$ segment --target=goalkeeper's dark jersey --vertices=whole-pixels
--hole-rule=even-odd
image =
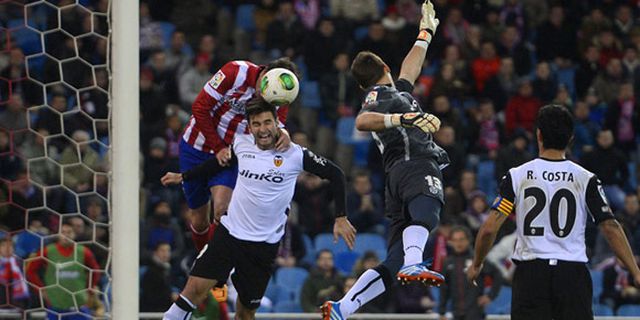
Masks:
[[[385,171],[389,172],[391,168],[399,162],[420,159],[433,158],[438,164],[442,168],[450,162],[445,151],[434,142],[431,134],[428,134],[417,128],[410,128],[398,127],[388,129],[378,132],[372,132],[373,137],[379,149],[382,154]],[[395,82],[396,89],[390,86],[375,86],[368,89],[366,97],[360,112],[398,113],[423,112],[418,103],[412,96],[413,85],[404,79],[400,79]]]

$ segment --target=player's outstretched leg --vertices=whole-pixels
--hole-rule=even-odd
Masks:
[[[340,304],[339,302],[331,301],[327,301],[321,306],[322,318],[324,320],[341,320],[345,319],[342,315],[341,311],[340,310]]]
[[[439,273],[429,269],[430,263],[423,260],[425,246],[429,235],[429,231],[436,227],[439,221],[439,215],[442,205],[440,201],[436,198],[424,195],[419,195],[409,202],[408,210],[412,219],[409,226],[404,229],[402,233],[402,239],[404,254],[404,262],[403,267],[397,272],[397,278],[402,284],[418,281],[428,285],[438,286],[444,282],[444,277]]]

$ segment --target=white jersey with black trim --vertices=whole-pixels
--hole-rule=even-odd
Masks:
[[[283,236],[287,218],[286,212],[294,193],[297,178],[303,169],[303,148],[293,142],[286,152],[279,152],[275,150],[261,150],[255,144],[253,136],[248,134],[236,134],[234,139],[233,150],[238,160],[238,176],[226,216],[222,216],[221,222],[236,239],[258,242],[277,243]]]
[[[587,262],[585,239],[585,230],[587,219],[594,219],[597,223],[613,217],[597,177],[574,162],[567,160],[550,160],[538,158],[510,170],[508,174],[504,177],[500,187],[501,200],[506,199],[498,210],[506,214],[505,206],[509,209],[510,201],[515,209],[517,230],[517,240],[512,258],[521,261],[537,259],[553,259],[580,262]]]

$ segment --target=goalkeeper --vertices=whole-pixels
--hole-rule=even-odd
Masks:
[[[375,268],[366,270],[340,302],[328,301],[322,305],[323,320],[346,319],[360,307],[392,286],[395,277],[404,282],[420,281],[430,285],[438,285],[444,281],[443,276],[429,269],[424,257],[424,249],[430,232],[438,225],[439,217],[444,201],[441,169],[449,163],[447,153],[433,142],[432,134],[440,128],[439,118],[422,111],[418,103],[412,96],[413,84],[420,73],[429,44],[439,23],[432,5],[428,0],[422,6],[422,18],[420,22],[420,32],[414,45],[403,61],[398,81],[393,82],[388,65],[378,56],[370,52],[360,52],[353,61],[351,71],[358,83],[367,93],[360,113],[356,119],[357,130],[370,131],[382,155],[386,176],[386,214],[392,218],[387,259]]]

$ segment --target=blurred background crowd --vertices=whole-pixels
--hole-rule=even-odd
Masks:
[[[211,0],[140,0],[140,78],[141,200],[141,311],[165,311],[184,282],[195,253],[185,223],[186,205],[179,187],[163,188],[159,178],[168,171],[178,171],[178,145],[194,99],[208,80],[226,61],[246,59],[258,64],[286,55],[301,69],[300,95],[291,108],[286,126],[295,142],[337,162],[349,176],[348,216],[360,234],[354,252],[332,242],[332,198],[327,182],[306,173],[299,178],[286,232],[277,261],[278,269],[260,311],[316,311],[323,300],[339,297],[353,284],[356,276],[385,258],[384,174],[380,154],[369,136],[353,128],[363,94],[348,71],[353,57],[358,51],[369,50],[381,56],[395,73],[415,40],[421,5],[414,0],[269,0],[249,1]],[[435,267],[449,279],[443,289],[403,286],[366,306],[364,312],[451,312],[455,315],[472,314],[477,307],[492,313],[507,313],[513,267],[508,259],[514,240],[514,223],[507,223],[492,254],[482,290],[470,290],[462,275],[462,267],[470,258],[473,239],[496,192],[497,183],[507,170],[536,157],[534,120],[539,107],[551,103],[563,105],[575,115],[575,136],[568,156],[599,176],[614,212],[627,233],[635,253],[640,249],[639,165],[640,109],[640,2],[628,0],[552,1],[524,0],[434,0],[440,23],[413,93],[425,111],[439,116],[443,125],[434,138],[449,154],[452,164],[443,171],[446,199],[440,227],[430,238]],[[0,305],[39,307],[36,288],[47,285],[48,266],[65,260],[73,250],[84,259],[73,268],[77,288],[87,288],[75,302],[98,311],[106,279],[97,271],[107,267],[108,179],[108,97],[106,0],[51,0],[23,9],[23,4],[0,5],[0,47],[0,227],[6,229],[0,245]],[[601,314],[625,313],[627,304],[640,303],[640,294],[592,223],[586,235],[594,283],[594,303]],[[75,301],[56,291],[47,291],[50,307],[67,311]],[[59,239],[57,233],[75,239],[79,246]],[[28,258],[33,255],[48,256],[48,263]],[[41,43],[36,30],[45,32]]]

